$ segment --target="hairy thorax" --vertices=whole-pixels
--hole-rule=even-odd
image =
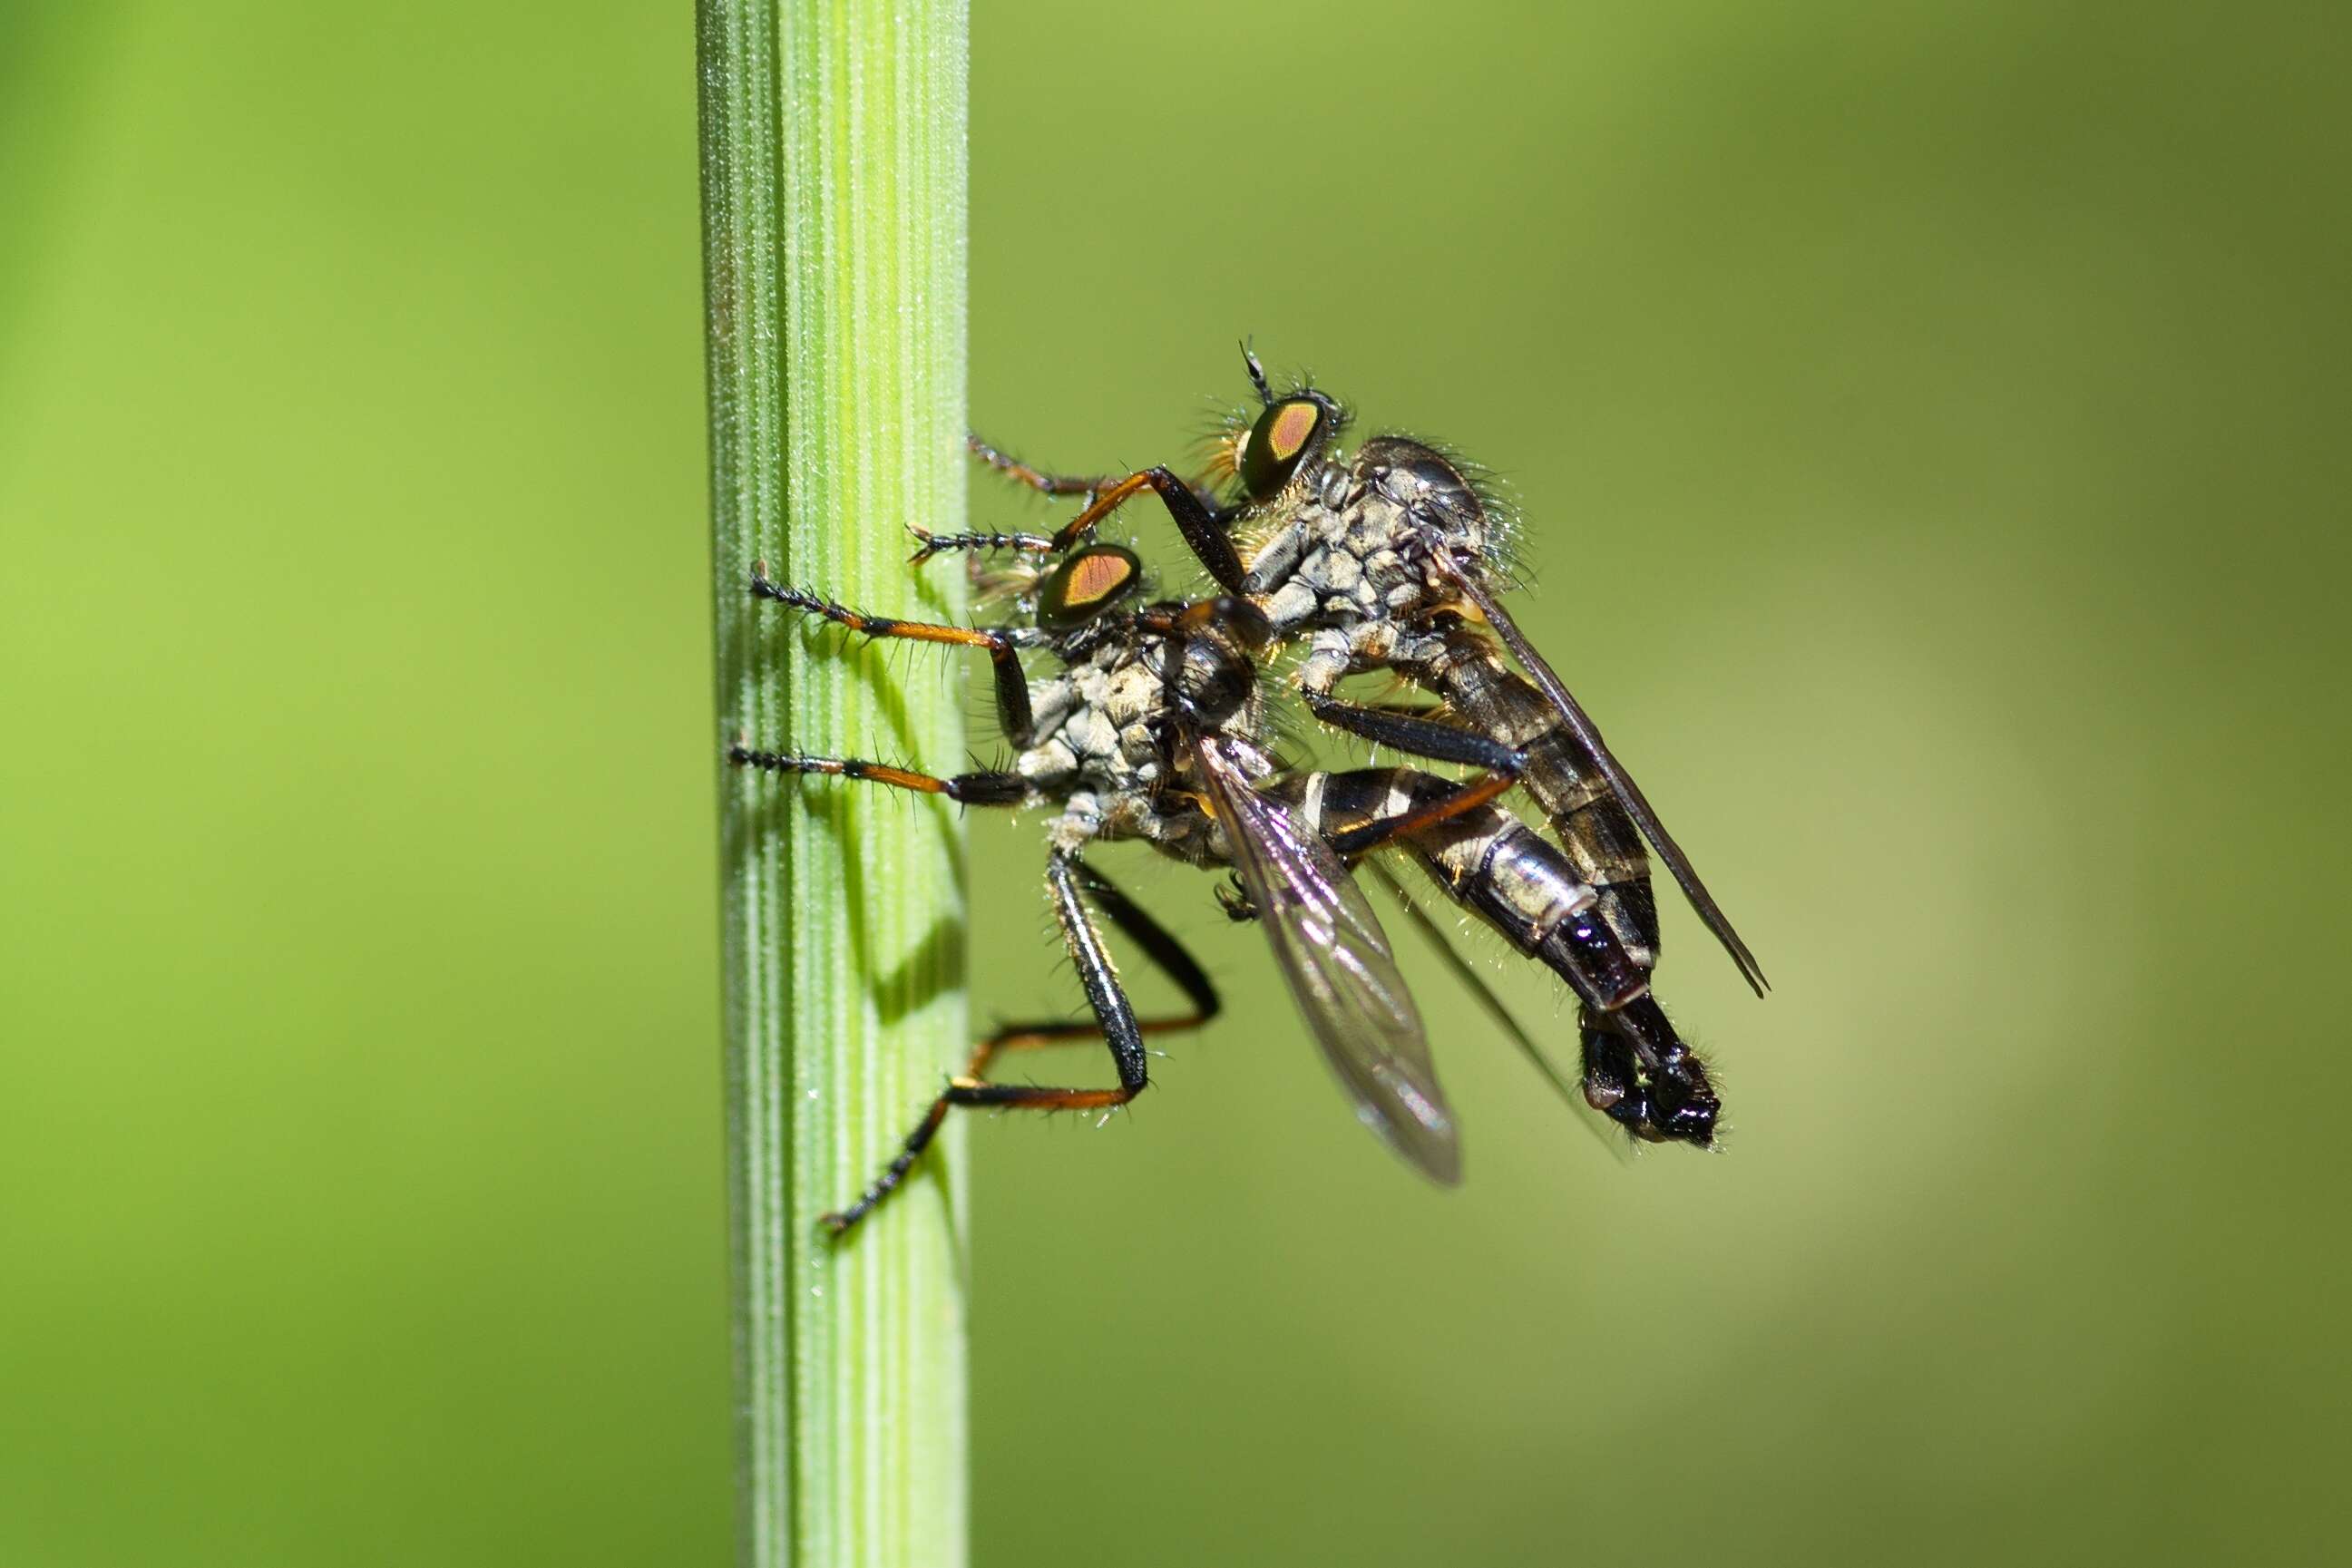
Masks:
[[[1139,840],[1190,863],[1223,863],[1231,860],[1222,827],[1202,806],[1187,758],[1176,750],[1171,701],[1183,701],[1194,724],[1223,737],[1249,773],[1270,776],[1275,765],[1256,737],[1264,716],[1253,669],[1212,639],[1188,643],[1174,697],[1167,681],[1168,642],[1157,635],[1102,642],[1062,674],[1031,685],[1036,738],[1015,760],[1015,770],[1039,793],[1065,803],[1046,831],[1055,847],[1071,852],[1091,840]]]

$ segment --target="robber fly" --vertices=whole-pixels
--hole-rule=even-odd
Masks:
[[[1557,850],[1493,804],[1493,777],[1465,785],[1402,768],[1286,775],[1267,738],[1269,716],[1254,655],[1274,631],[1259,609],[1240,597],[1138,605],[1140,563],[1123,547],[1096,541],[1070,550],[1023,596],[1030,624],[971,629],[871,616],[755,573],[755,596],[864,635],[979,648],[991,658],[998,722],[1018,751],[1011,768],[937,777],[876,762],[756,749],[746,739],[729,751],[733,764],[780,774],[839,777],[985,806],[1047,805],[1048,894],[1095,1021],[1016,1023],[988,1037],[920,1117],[898,1155],[862,1196],[824,1221],[837,1236],[857,1223],[901,1185],[955,1106],[1109,1112],[1148,1086],[1146,1037],[1202,1026],[1219,1010],[1218,994],[1201,967],[1172,936],[1085,860],[1093,842],[1137,839],[1186,863],[1230,868],[1310,1031],[1366,1124],[1437,1181],[1459,1179],[1459,1141],[1418,1014],[1379,922],[1349,870],[1349,858],[1393,842],[1410,846],[1452,896],[1550,964],[1595,1006],[1619,1005],[1638,984],[1639,966],[1594,913],[1597,896]],[[1003,1052],[1100,1037],[1108,1046],[1118,1082],[1114,1088],[1049,1087],[990,1082],[987,1071]],[[1118,981],[1088,903],[1168,975],[1190,1003],[1180,1014],[1138,1019]],[[1024,652],[1047,654],[1055,668],[1033,681],[1022,667]]]
[[[1304,705],[1322,724],[1405,754],[1483,768],[1490,799],[1518,783],[1542,810],[1605,925],[1639,970],[1638,979],[1600,996],[1579,988],[1585,1094],[1591,1104],[1644,1140],[1712,1144],[1720,1105],[1703,1068],[1648,992],[1660,939],[1644,837],[1759,994],[1766,983],[1753,956],[1566,685],[1518,629],[1500,601],[1510,578],[1511,519],[1458,458],[1412,437],[1384,434],[1344,451],[1345,405],[1309,385],[1276,393],[1254,353],[1244,350],[1260,408],[1228,422],[1211,476],[1223,487],[1196,486],[1163,465],[1118,477],[1070,478],[1039,472],[974,439],[976,455],[1046,495],[1084,495],[1083,508],[1055,534],[968,534],[925,540],[922,551],[1001,548],[1049,555],[1082,546],[1104,517],[1148,489],[1160,497],[1191,551],[1221,589],[1262,609],[1276,637],[1307,643],[1296,680]],[[1439,708],[1414,713],[1345,702],[1335,692],[1348,675],[1383,670],[1439,699]],[[1526,951],[1547,934],[1539,922],[1512,935]]]

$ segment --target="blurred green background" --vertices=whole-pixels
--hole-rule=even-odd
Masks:
[[[1043,462],[1107,467],[1186,453],[1206,404],[1241,392],[1234,340],[1503,470],[1526,505],[1539,580],[1526,613],[1755,944],[1778,988],[1759,1005],[1676,904],[1660,989],[1719,1062],[1736,1125],[1728,1154],[1612,1161],[1413,954],[1469,1150],[1465,1190],[1428,1190],[1360,1132],[1288,1019],[1255,935],[1225,928],[1197,874],[1108,860],[1202,946],[1236,1003],[1108,1130],[1005,1119],[976,1125],[975,1553],[979,1563],[2316,1561],[2341,1554],[2347,1379],[2340,792],[2346,744],[2346,31],[2331,7],[1985,4],[1236,5],[1176,7],[983,5],[973,26],[972,411],[982,427]],[[279,3],[7,7],[0,88],[0,1563],[716,1563],[730,1550],[695,115],[688,7],[316,9]],[[1038,937],[1034,821],[973,823],[976,1009],[1013,1014],[1071,1000]],[[1511,965],[1499,983],[1573,1049],[1546,980]],[[1025,527],[1047,514],[976,484],[975,520]]]

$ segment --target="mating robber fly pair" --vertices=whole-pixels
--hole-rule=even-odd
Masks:
[[[1117,478],[1048,476],[972,440],[981,460],[1045,496],[1083,497],[1082,509],[1055,533],[919,534],[918,563],[938,554],[991,550],[1029,559],[1010,624],[969,629],[871,616],[755,572],[754,595],[867,636],[975,647],[991,658],[997,721],[1018,753],[1011,768],[936,777],[868,761],[733,747],[733,764],[784,774],[840,776],[986,806],[1049,805],[1047,891],[1094,1019],[1013,1025],[981,1040],[869,1189],[824,1223],[844,1233],[898,1187],[954,1106],[1109,1111],[1148,1085],[1146,1036],[1202,1027],[1219,1010],[1215,988],[1177,940],[1084,858],[1091,843],[1139,839],[1180,861],[1232,872],[1227,911],[1261,925],[1304,1020],[1367,1124],[1434,1180],[1459,1179],[1459,1138],[1412,997],[1354,871],[1367,865],[1547,1076],[1549,1064],[1371,852],[1393,847],[1419,863],[1438,891],[1567,981],[1579,1000],[1582,1099],[1635,1138],[1711,1146],[1721,1108],[1706,1070],[1649,991],[1660,942],[1645,840],[1759,995],[1762,971],[1590,719],[1500,602],[1510,578],[1511,520],[1463,463],[1428,444],[1386,434],[1343,451],[1344,406],[1311,386],[1277,392],[1244,350],[1259,406],[1231,420],[1199,486],[1161,465]],[[1261,665],[1294,652],[1297,699],[1317,722],[1407,757],[1469,768],[1460,780],[1413,767],[1299,772],[1278,758]],[[1161,502],[1217,591],[1194,601],[1139,602],[1144,576],[1135,553],[1094,537],[1098,523],[1148,489]],[[1100,1038],[1110,1049],[1117,1086],[1070,1088],[992,1082],[987,1073],[1004,1052]],[[1088,904],[1166,973],[1190,1003],[1181,1013],[1139,1019],[1120,986]],[[1342,700],[1339,682],[1370,671],[1386,673],[1437,704],[1412,709]],[[1548,839],[1499,803],[1522,787],[1553,832]],[[1051,667],[1033,677],[1024,653]]]

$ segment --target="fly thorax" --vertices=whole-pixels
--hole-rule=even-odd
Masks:
[[[1446,574],[1437,569],[1445,560],[1486,561],[1498,544],[1496,527],[1485,501],[1454,460],[1425,444],[1402,436],[1383,436],[1366,443],[1357,455],[1356,472],[1369,492],[1362,508],[1367,518],[1378,516],[1420,592],[1415,600],[1393,590],[1385,601],[1395,613],[1445,607],[1454,598]]]
[[[1119,753],[1135,780],[1143,785],[1152,785],[1163,776],[1163,743],[1151,725],[1139,721],[1122,727],[1118,734]]]
[[[1261,605],[1277,633],[1285,632],[1317,619],[1322,612],[1322,602],[1314,589],[1294,576],[1274,591]]]
[[[1313,542],[1307,519],[1297,517],[1273,533],[1249,558],[1244,582],[1244,592],[1256,598],[1276,592],[1290,580],[1302,557]]]
[[[1108,840],[1141,839],[1160,842],[1166,836],[1171,826],[1155,806],[1149,792],[1134,789],[1127,789],[1105,794],[1098,802],[1100,816],[1097,835]]]
[[[1097,663],[1085,665],[1073,672],[1070,680],[1072,695],[1069,706],[1103,707],[1108,701],[1112,684],[1118,673],[1118,666]]]
[[[1220,728],[1247,715],[1257,689],[1255,665],[1213,635],[1189,639],[1183,645],[1183,664],[1176,685],[1194,723],[1212,728]]]
[[[1318,549],[1300,562],[1297,575],[1311,590],[1327,598],[1350,598],[1365,578],[1364,564],[1358,557],[1344,549],[1326,547]]]
[[[1446,634],[1444,631],[1419,630],[1396,622],[1387,622],[1388,633],[1380,651],[1380,662],[1386,665],[1405,669],[1424,667],[1444,654]]]
[[[1309,487],[1319,505],[1328,512],[1339,513],[1353,502],[1361,490],[1349,465],[1337,461],[1322,462],[1309,479]]]
[[[1408,530],[1430,542],[1468,555],[1483,557],[1489,544],[1486,506],[1454,460],[1423,442],[1402,436],[1380,436],[1365,443],[1356,456],[1356,474],[1372,496],[1403,511]]]
[[[1108,840],[1122,839],[1141,840],[1176,859],[1195,864],[1216,858],[1213,825],[1203,814],[1187,804],[1170,808],[1166,794],[1144,789],[1132,789],[1104,797],[1098,837]]]
[[[1079,707],[1061,727],[1063,744],[1077,754],[1077,768],[1086,769],[1119,755],[1119,727],[1101,707]]]
[[[1306,498],[1291,517],[1253,557],[1244,588],[1256,598],[1277,631],[1359,612],[1352,598],[1363,581],[1360,555],[1349,538],[1350,512],[1337,510]]]
[[[1423,567],[1404,549],[1382,549],[1365,561],[1365,591],[1362,596],[1368,610],[1391,617],[1410,616],[1442,604],[1445,600],[1432,586]]]

